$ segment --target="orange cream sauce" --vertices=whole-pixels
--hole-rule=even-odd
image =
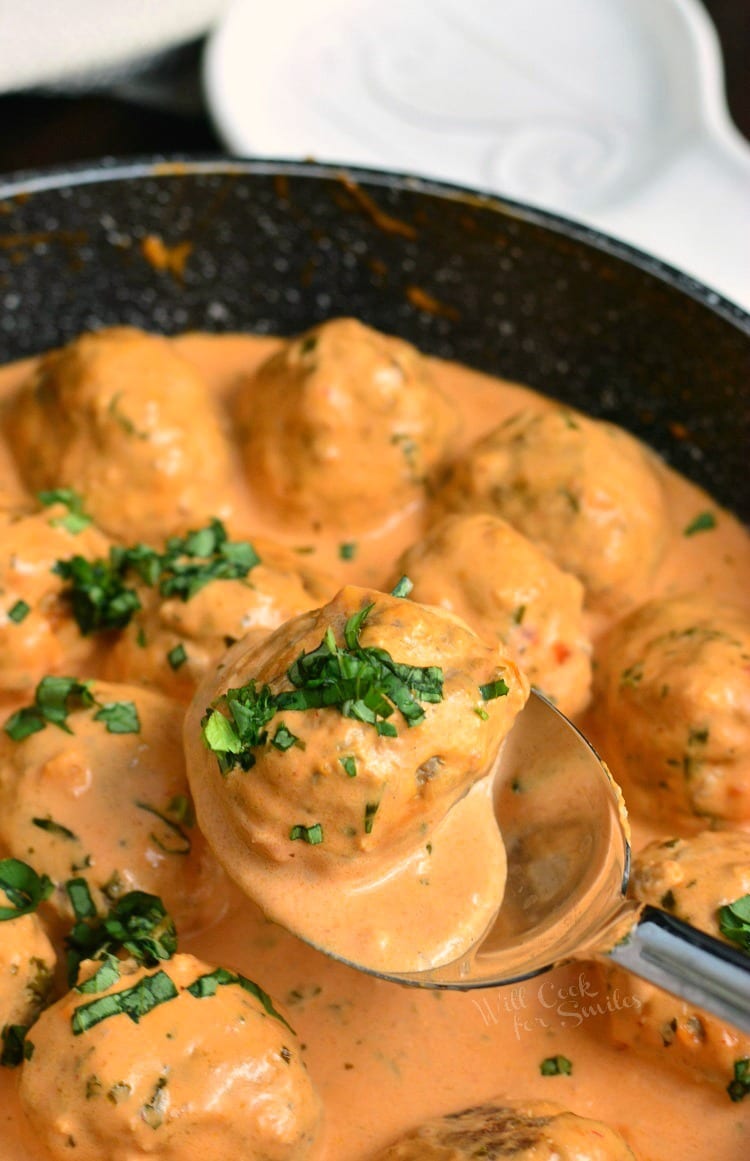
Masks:
[[[238,899],[216,927],[181,942],[181,949],[249,975],[285,1004],[325,1107],[326,1127],[318,1161],[365,1161],[401,1132],[422,1120],[494,1097],[554,1100],[580,1114],[604,1120],[621,1132],[641,1161],[739,1161],[750,1154],[750,1118],[747,1103],[732,1104],[723,1089],[700,1084],[607,1042],[606,1007],[626,1008],[634,1002],[626,989],[608,998],[595,973],[580,966],[562,968],[515,987],[464,994],[408,989],[372,978],[331,960],[264,919],[251,903]],[[692,589],[750,608],[750,543],[742,526],[697,488],[664,469],[674,533],[671,549],[654,583],[653,594]],[[245,494],[240,518],[231,522],[232,533],[267,534],[301,551],[309,562],[333,572],[344,582],[377,587],[390,578],[398,555],[423,533],[424,517],[412,509],[383,529],[360,538],[354,559],[339,559],[339,537],[323,528],[285,530]],[[534,392],[449,364],[433,363],[440,386],[455,402],[463,418],[455,453],[518,408],[540,399]],[[188,334],[174,343],[222,396],[231,395],[238,378],[272,352],[277,341],[246,336],[212,337]],[[17,1071],[2,1069],[0,1073],[0,1155],[4,1161],[43,1161],[43,1156],[17,1106]],[[541,1077],[540,1061],[558,1053],[573,1061],[573,1076]],[[681,532],[697,514],[708,509],[716,515],[717,528],[688,539]],[[0,374],[0,390],[10,392],[24,377],[25,368],[15,365]],[[13,481],[7,450],[0,447],[0,478]],[[639,825],[633,838],[636,850],[653,835]],[[595,637],[607,624],[592,618],[591,630]]]

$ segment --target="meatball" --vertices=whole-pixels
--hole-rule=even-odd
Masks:
[[[529,689],[509,655],[479,639],[463,622],[448,613],[373,591],[347,586],[324,608],[294,618],[259,645],[242,646],[198,693],[186,721],[188,768],[201,826],[230,873],[272,918],[307,936],[315,926],[315,941],[367,964],[363,954],[390,956],[394,922],[390,910],[381,933],[374,903],[366,890],[351,891],[351,907],[362,907],[364,928],[347,912],[346,885],[380,882],[400,911],[399,931],[418,942],[419,917],[405,918],[411,907],[431,910],[437,884],[449,880],[439,906],[441,935],[430,935],[447,955],[442,938],[467,938],[466,926],[486,925],[496,909],[506,872],[491,804],[484,801],[484,817],[468,791],[487,772]],[[437,829],[464,796],[466,850],[460,857],[449,841],[437,841]],[[393,870],[404,863],[418,885],[419,905]],[[306,889],[304,915],[298,914],[296,889]],[[414,952],[419,965],[432,958],[425,947]],[[477,873],[484,883],[472,894],[467,885]],[[463,880],[449,857],[465,859]]]
[[[190,700],[200,680],[233,642],[250,635],[259,640],[292,617],[321,603],[332,595],[336,586],[326,575],[303,564],[297,554],[267,539],[252,537],[252,547],[260,560],[243,579],[222,579],[205,586],[187,600],[163,596],[158,589],[134,582],[142,606],[105,654],[101,672],[106,679],[131,681],[157,688],[181,700]]]
[[[664,491],[655,457],[623,429],[562,408],[543,410],[526,409],[516,413],[473,446],[454,466],[438,497],[439,503],[454,511],[485,511],[502,517],[543,550],[563,569],[582,580],[590,607],[609,613],[625,610],[643,598],[666,549],[669,526]]]
[[[374,1161],[512,1161],[634,1161],[634,1155],[620,1135],[602,1122],[577,1115],[548,1101],[511,1101],[499,1100],[427,1121],[378,1154]]]
[[[14,1025],[29,1026],[35,1019],[48,993],[56,961],[56,955],[37,913],[27,913],[0,920],[0,1028],[5,1029]],[[0,907],[15,910],[19,903],[6,894],[4,887],[0,885]],[[0,884],[5,882],[4,870],[10,860],[1,860],[0,865]]]
[[[726,1088],[732,1081],[735,1061],[750,1057],[750,1036],[730,1027],[713,1016],[614,966],[605,969],[609,1002],[609,1030],[615,1042],[658,1058],[664,1063]],[[629,891],[641,902],[659,906],[717,938],[726,938],[719,921],[720,908],[750,894],[750,834],[742,832],[710,832],[689,837],[650,842],[634,861]]]
[[[424,539],[408,550],[400,559],[399,570],[413,582],[412,598],[424,603],[441,606],[461,616],[483,638],[504,643],[532,683],[554,701],[569,716],[583,710],[588,702],[591,676],[590,647],[583,625],[583,589],[578,579],[560,570],[536,547],[504,521],[490,514],[449,515],[432,527]]]
[[[454,427],[454,411],[431,379],[428,362],[408,343],[381,334],[350,318],[328,322],[285,344],[245,384],[236,401],[236,421],[248,480],[256,494],[288,517],[350,530],[376,525],[395,512],[423,498],[425,476],[443,456]]]
[[[34,705],[10,717],[0,737],[0,840],[14,857],[31,862],[39,873],[45,872],[57,887],[50,902],[64,917],[71,915],[65,885],[71,878],[84,877],[98,909],[105,913],[111,901],[136,888],[162,897],[179,928],[199,928],[216,919],[222,910],[223,875],[194,824],[181,743],[182,707],[164,696],[129,686],[98,682],[86,685],[61,678],[39,684]],[[27,732],[36,720],[36,732]]]
[[[78,488],[98,525],[116,538],[152,541],[201,521],[207,515],[227,516],[232,509],[231,450],[218,413],[201,377],[178,355],[167,340],[128,328],[114,328],[84,335],[66,347],[43,357],[5,415],[6,430],[24,480],[32,490],[62,486]]]
[[[35,1049],[21,1071],[20,1100],[38,1138],[52,1157],[82,1161],[125,1161],[142,1156],[178,1161],[189,1156],[208,1161],[225,1161],[229,1157],[258,1158],[267,1161],[304,1161],[319,1133],[322,1107],[304,1066],[296,1036],[270,998],[251,982],[225,969],[216,969],[189,955],[178,955],[155,970],[138,967],[131,961],[91,964],[88,978],[42,1014],[30,1035]],[[114,970],[115,982],[102,977],[107,968]],[[102,1016],[101,1009],[109,996],[111,1005]]]
[[[698,816],[736,822],[750,819],[750,621],[743,611],[726,606],[720,609],[702,596],[689,595],[650,601],[618,623],[602,643],[596,672],[592,730],[626,795],[630,807],[650,817],[672,821],[676,816],[688,821]]]
[[[53,503],[44,512],[0,515],[0,590],[2,597],[0,616],[0,695],[29,694],[44,675],[64,672],[84,672],[92,664],[97,651],[96,643],[80,635],[67,603],[61,597],[63,582],[53,569],[57,561],[77,554],[95,557],[107,553],[109,541],[90,525],[73,532],[66,526],[70,514],[63,503]]]

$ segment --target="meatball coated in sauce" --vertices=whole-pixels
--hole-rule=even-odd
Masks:
[[[618,623],[600,645],[591,729],[623,790],[630,809],[657,819],[672,820],[677,816],[687,823],[697,815],[734,823],[750,820],[750,620],[742,610],[719,606],[699,594],[652,600]]]
[[[379,1154],[373,1161],[513,1161],[635,1161],[635,1156],[620,1135],[602,1122],[577,1115],[552,1102],[542,1101],[498,1101],[428,1120]]]
[[[654,455],[622,429],[559,407],[542,410],[528,409],[516,413],[473,446],[454,465],[437,498],[440,505],[452,511],[489,512],[503,518],[550,556],[560,568],[577,576],[585,586],[589,607],[607,613],[623,611],[643,598],[666,549],[669,526],[664,492]]]
[[[183,711],[177,703],[161,695],[131,686],[96,682],[90,687],[98,706],[71,710],[65,723],[70,734],[52,723],[20,741],[0,732],[0,841],[14,857],[30,862],[38,873],[46,873],[57,887],[49,902],[67,919],[71,912],[63,884],[73,877],[82,876],[89,885],[97,908],[105,914],[111,901],[136,888],[161,897],[180,930],[202,928],[222,914],[224,876],[194,824],[181,743]],[[117,702],[136,707],[138,731],[113,734],[96,714]]]
[[[157,688],[185,702],[191,698],[200,681],[232,643],[248,636],[259,641],[284,622],[331,597],[336,584],[323,573],[308,566],[294,552],[266,539],[252,536],[251,543],[261,561],[241,580],[220,579],[208,584],[188,600],[164,597],[155,589],[134,582],[142,607],[105,653],[101,671],[105,679],[132,681]]]
[[[618,968],[604,968],[610,1001],[609,1032],[616,1043],[657,1058],[663,1063],[726,1088],[733,1079],[735,1061],[750,1057],[750,1037],[706,1012]],[[750,833],[706,831],[691,837],[657,840],[647,845],[634,860],[629,892],[641,902],[658,906],[716,938],[726,939],[719,922],[719,909],[750,894]]]
[[[44,1002],[50,987],[57,956],[38,915],[33,913],[0,922],[0,1030],[13,1025],[27,1026],[32,1023]],[[0,906],[7,906],[9,901],[0,888]]]
[[[481,637],[506,645],[531,682],[556,703],[562,712],[571,716],[585,708],[588,701],[591,677],[590,644],[583,625],[583,587],[575,577],[560,570],[539,549],[500,518],[487,514],[445,516],[423,539],[404,554],[399,563],[399,574],[406,574],[413,583],[412,599],[445,608],[463,618]]]
[[[41,512],[0,515],[0,695],[29,694],[44,675],[63,672],[85,672],[97,656],[99,644],[82,636],[72,616],[70,606],[62,597],[63,581],[53,570],[56,562],[78,554],[91,558],[106,555],[110,542],[91,525],[74,534],[65,527],[67,511],[64,505],[55,503]]]
[[[271,999],[250,992],[239,981],[210,983],[217,970],[189,955],[180,955],[152,970],[123,963],[118,981],[93,995],[73,990],[42,1014],[31,1035],[35,1052],[22,1068],[20,1099],[34,1131],[53,1158],[81,1161],[132,1161],[140,1156],[165,1161],[251,1159],[262,1161],[305,1161],[319,1132],[322,1107],[302,1061],[298,1040]],[[74,1034],[76,1011],[97,1000],[134,988],[152,987],[153,977],[161,977],[162,993],[171,997],[142,1013],[137,1023],[121,1010]],[[209,989],[195,982],[209,976]],[[89,980],[100,964],[90,964]]]
[[[220,775],[215,755],[203,747],[196,752],[191,736],[191,777],[199,806],[207,792],[220,794],[226,813],[245,835],[255,854],[282,864],[293,854],[315,861],[348,861],[385,848],[396,852],[410,845],[426,826],[433,825],[484,771],[526,697],[528,686],[507,654],[483,642],[463,623],[449,614],[375,591],[348,586],[321,609],[294,618],[259,645],[237,653],[211,686],[202,688],[194,705],[200,713],[232,685],[252,681],[259,690],[267,684],[275,695],[294,688],[287,673],[301,655],[318,649],[331,631],[346,660],[345,625],[371,605],[357,639],[361,648],[384,650],[393,661],[414,667],[442,667],[444,680],[437,700],[419,704],[424,718],[411,727],[397,710],[389,720],[397,736],[384,736],[370,723],[345,714],[340,707],[277,710],[265,726],[266,741],[256,749],[251,778],[239,765]],[[292,825],[321,823],[326,839],[317,850],[295,848],[288,835]],[[479,686],[503,679],[509,688],[505,695],[484,702]],[[282,724],[300,744],[281,750],[272,740]],[[368,803],[378,803],[371,826],[365,826]],[[350,757],[356,774],[351,775],[341,761]]]
[[[388,337],[350,318],[328,322],[285,344],[244,385],[236,400],[235,412],[247,478],[254,494],[273,505],[287,519],[352,530],[378,525],[393,514],[424,498],[424,478],[444,456],[456,423],[452,407],[432,381],[428,362],[415,348],[400,339]]]
[[[44,356],[5,413],[5,428],[23,478],[32,491],[63,486],[78,489],[97,524],[118,539],[155,541],[201,522],[207,515],[228,516],[232,507],[232,453],[218,413],[202,379],[165,339],[128,328],[114,328],[80,337],[66,347]]]
[[[291,620],[259,646],[241,646],[228,656],[216,679],[200,688],[185,722],[188,768],[200,825],[227,870],[270,917],[330,951],[378,970],[415,970],[454,958],[479,938],[501,902],[506,870],[504,850],[482,780],[527,696],[528,684],[506,652],[485,642],[452,614],[371,590],[346,587],[326,607]],[[244,718],[264,706],[263,731],[249,752],[212,753],[210,737],[220,740],[234,718],[242,732]],[[284,698],[305,698],[309,708],[284,708]],[[246,703],[234,711],[239,688]]]

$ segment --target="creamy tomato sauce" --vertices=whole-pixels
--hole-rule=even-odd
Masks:
[[[723,1088],[700,1083],[607,1040],[606,1011],[626,1011],[635,1001],[626,986],[608,995],[597,973],[584,966],[569,966],[514,987],[463,994],[403,988],[366,976],[325,957],[267,920],[229,887],[231,907],[219,924],[195,937],[181,939],[181,949],[211,963],[227,965],[255,980],[285,1004],[325,1110],[325,1135],[318,1152],[319,1161],[365,1161],[400,1133],[424,1119],[493,1098],[553,1100],[577,1113],[603,1120],[622,1133],[640,1161],[738,1161],[750,1154],[749,1102],[731,1103]],[[750,609],[750,541],[741,525],[697,488],[665,468],[660,468],[667,494],[670,532],[668,551],[651,584],[650,596],[692,590]],[[237,467],[232,534],[268,535],[299,552],[301,559],[334,575],[339,581],[377,588],[389,584],[398,557],[425,532],[426,515],[413,505],[382,528],[358,537],[356,553],[342,560],[340,530],[323,526],[288,528],[250,496]],[[451,364],[430,360],[438,384],[456,406],[461,422],[451,447],[455,455],[519,408],[541,400],[534,392]],[[231,398],[239,379],[276,349],[277,340],[245,336],[185,335],[173,345],[202,374],[221,400]],[[0,1070],[0,1142],[3,1161],[43,1161],[43,1155],[17,1104],[18,1070]],[[0,447],[5,504],[24,496],[6,447]],[[540,1062],[559,1053],[573,1062],[572,1076],[540,1076]],[[28,373],[28,366],[14,366],[1,373],[0,388],[10,394]],[[716,527],[690,537],[683,532],[699,513],[713,512]],[[636,850],[665,829],[635,820],[633,827]],[[588,628],[595,641],[610,625],[606,614],[588,613]]]

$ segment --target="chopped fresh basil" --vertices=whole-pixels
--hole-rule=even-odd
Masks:
[[[743,951],[750,953],[750,893],[730,903],[719,908],[718,915],[719,928],[723,936],[738,945]]]
[[[364,829],[366,834],[370,834],[372,832],[374,819],[379,807],[379,802],[374,803],[367,803],[365,807],[364,820]]]
[[[408,576],[403,575],[391,591],[391,595],[397,598],[407,598],[412,591],[414,586],[413,583]]]
[[[95,633],[123,629],[128,625],[133,616],[142,606],[136,591],[125,583],[124,574],[118,562],[118,549],[112,548],[108,560],[89,560],[79,555],[66,560],[58,560],[53,569],[67,584],[62,593],[70,601],[71,611],[81,633],[85,636]]]
[[[732,1101],[737,1102],[741,1100],[746,1096],[750,1094],[750,1057],[745,1057],[739,1059],[734,1062],[734,1078],[727,1087],[727,1091]]]
[[[309,827],[301,824],[294,825],[290,830],[289,837],[291,841],[301,840],[311,845],[317,845],[323,842],[323,829],[321,823],[316,823]]]
[[[29,1030],[29,1026],[18,1024],[9,1024],[2,1027],[2,1051],[0,1055],[0,1066],[14,1068],[31,1059],[34,1049],[33,1043],[27,1040],[26,1036]]]
[[[214,518],[206,528],[189,533],[183,538],[173,537],[168,540],[161,561],[160,593],[167,597],[176,596],[187,602],[211,581],[222,579],[244,579],[251,570],[260,563],[260,557],[248,541],[230,542],[223,524]]]
[[[150,838],[165,854],[187,855],[191,852],[192,843],[190,838],[185,832],[179,822],[173,819],[153,806],[142,801],[136,801],[136,807],[154,816],[162,825],[159,832],[151,831]]]
[[[75,990],[80,994],[98,994],[107,990],[119,980],[121,967],[118,958],[108,954],[104,961],[94,974],[80,984],[75,985]],[[74,984],[75,976],[69,983]]]
[[[47,676],[42,679],[36,688],[34,703],[17,711],[8,718],[4,725],[5,732],[15,741],[21,741],[32,734],[41,731],[49,724],[53,724],[68,733],[73,733],[67,723],[68,714],[74,709],[90,707],[96,703],[90,689],[90,682],[81,682],[76,679],[63,677]]]
[[[179,643],[170,650],[167,654],[167,659],[171,668],[176,671],[187,661],[188,657],[186,650],[183,643]]]
[[[30,605],[25,601],[19,598],[8,611],[8,618],[13,622],[17,624],[22,623],[31,611]]]
[[[71,1020],[73,1035],[80,1035],[104,1020],[120,1014],[127,1015],[135,1024],[156,1007],[177,997],[179,993],[172,980],[162,969],[152,975],[144,977],[134,985],[122,991],[109,994],[75,1008]]]
[[[689,537],[701,532],[712,530],[715,528],[717,523],[716,518],[711,511],[703,511],[694,517],[683,530],[683,535]]]
[[[251,980],[239,974],[220,967],[209,973],[200,976],[186,989],[193,997],[200,999],[213,996],[219,986],[237,985],[259,1000],[267,1013],[280,1021],[294,1034],[294,1031],[283,1016],[274,1006],[270,996]]]
[[[341,560],[346,561],[350,561],[354,559],[357,552],[357,546],[356,542],[344,542],[339,545],[338,553]]]
[[[39,875],[29,864],[15,858],[0,859],[0,892],[4,893],[10,905],[0,906],[0,921],[11,920],[36,911],[41,902],[48,898],[54,888],[52,882],[46,874]]]
[[[356,761],[353,756],[348,756],[338,759],[341,765],[349,778],[353,778],[357,776],[357,770]]]
[[[84,903],[86,914],[79,911],[83,897],[82,880],[69,880],[65,887],[74,906],[76,922],[65,940],[67,952],[68,982],[72,987],[76,982],[80,963],[87,959],[110,959],[118,952],[125,951],[140,963],[150,966],[170,958],[177,949],[177,938],[174,923],[158,897],[142,891],[132,891],[123,895],[112,904],[106,916],[99,916],[94,908],[92,915]],[[83,990],[94,990],[85,985]]]
[[[220,769],[224,774],[238,765],[247,772],[255,763],[254,748],[268,741],[266,726],[277,712],[335,707],[344,716],[371,725],[383,736],[397,737],[396,726],[389,719],[397,709],[410,727],[424,720],[425,712],[419,702],[439,702],[443,696],[443,672],[438,666],[416,667],[396,662],[387,651],[376,647],[359,645],[359,634],[373,606],[369,604],[348,619],[343,630],[345,645],[339,646],[330,625],[318,647],[300,655],[287,671],[287,677],[294,688],[274,694],[268,685],[257,688],[253,681],[238,689],[230,689],[207,710],[202,722],[202,735],[205,745],[216,754]]]
[[[143,627],[139,627],[137,632],[136,639],[136,643],[140,648],[144,648],[148,645],[147,637],[145,631]]]
[[[75,490],[67,488],[60,488],[52,490],[38,492],[38,499],[45,508],[57,503],[64,505],[68,510],[66,515],[49,521],[52,526],[61,526],[73,535],[77,535],[92,523],[92,517],[85,512],[83,498]]]
[[[101,721],[105,723],[107,731],[114,734],[123,734],[140,733],[141,725],[136,706],[130,701],[104,703],[101,707],[93,716],[95,721]]]
[[[562,1055],[558,1055],[546,1058],[540,1063],[540,1072],[542,1076],[567,1075],[571,1075],[573,1070],[572,1062],[566,1057]]]
[[[279,725],[270,743],[277,749],[284,752],[293,747],[300,739],[287,728],[282,721]]]
[[[67,880],[65,887],[76,921],[97,918],[97,911],[87,881],[82,877]]]
[[[140,733],[140,723],[134,702],[123,702],[99,703],[91,690],[91,683],[87,681],[81,682],[73,678],[47,676],[37,685],[34,703],[15,712],[4,724],[5,732],[15,741],[20,741],[52,724],[70,734],[74,733],[67,721],[69,714],[74,710],[98,707],[93,719],[104,722],[109,733]]]
[[[479,686],[480,693],[484,701],[488,701],[505,696],[509,693],[509,687],[502,678]]]
[[[44,818],[40,817],[33,817],[31,820],[33,825],[55,836],[69,841],[78,842],[78,836],[69,828],[49,817]]]

